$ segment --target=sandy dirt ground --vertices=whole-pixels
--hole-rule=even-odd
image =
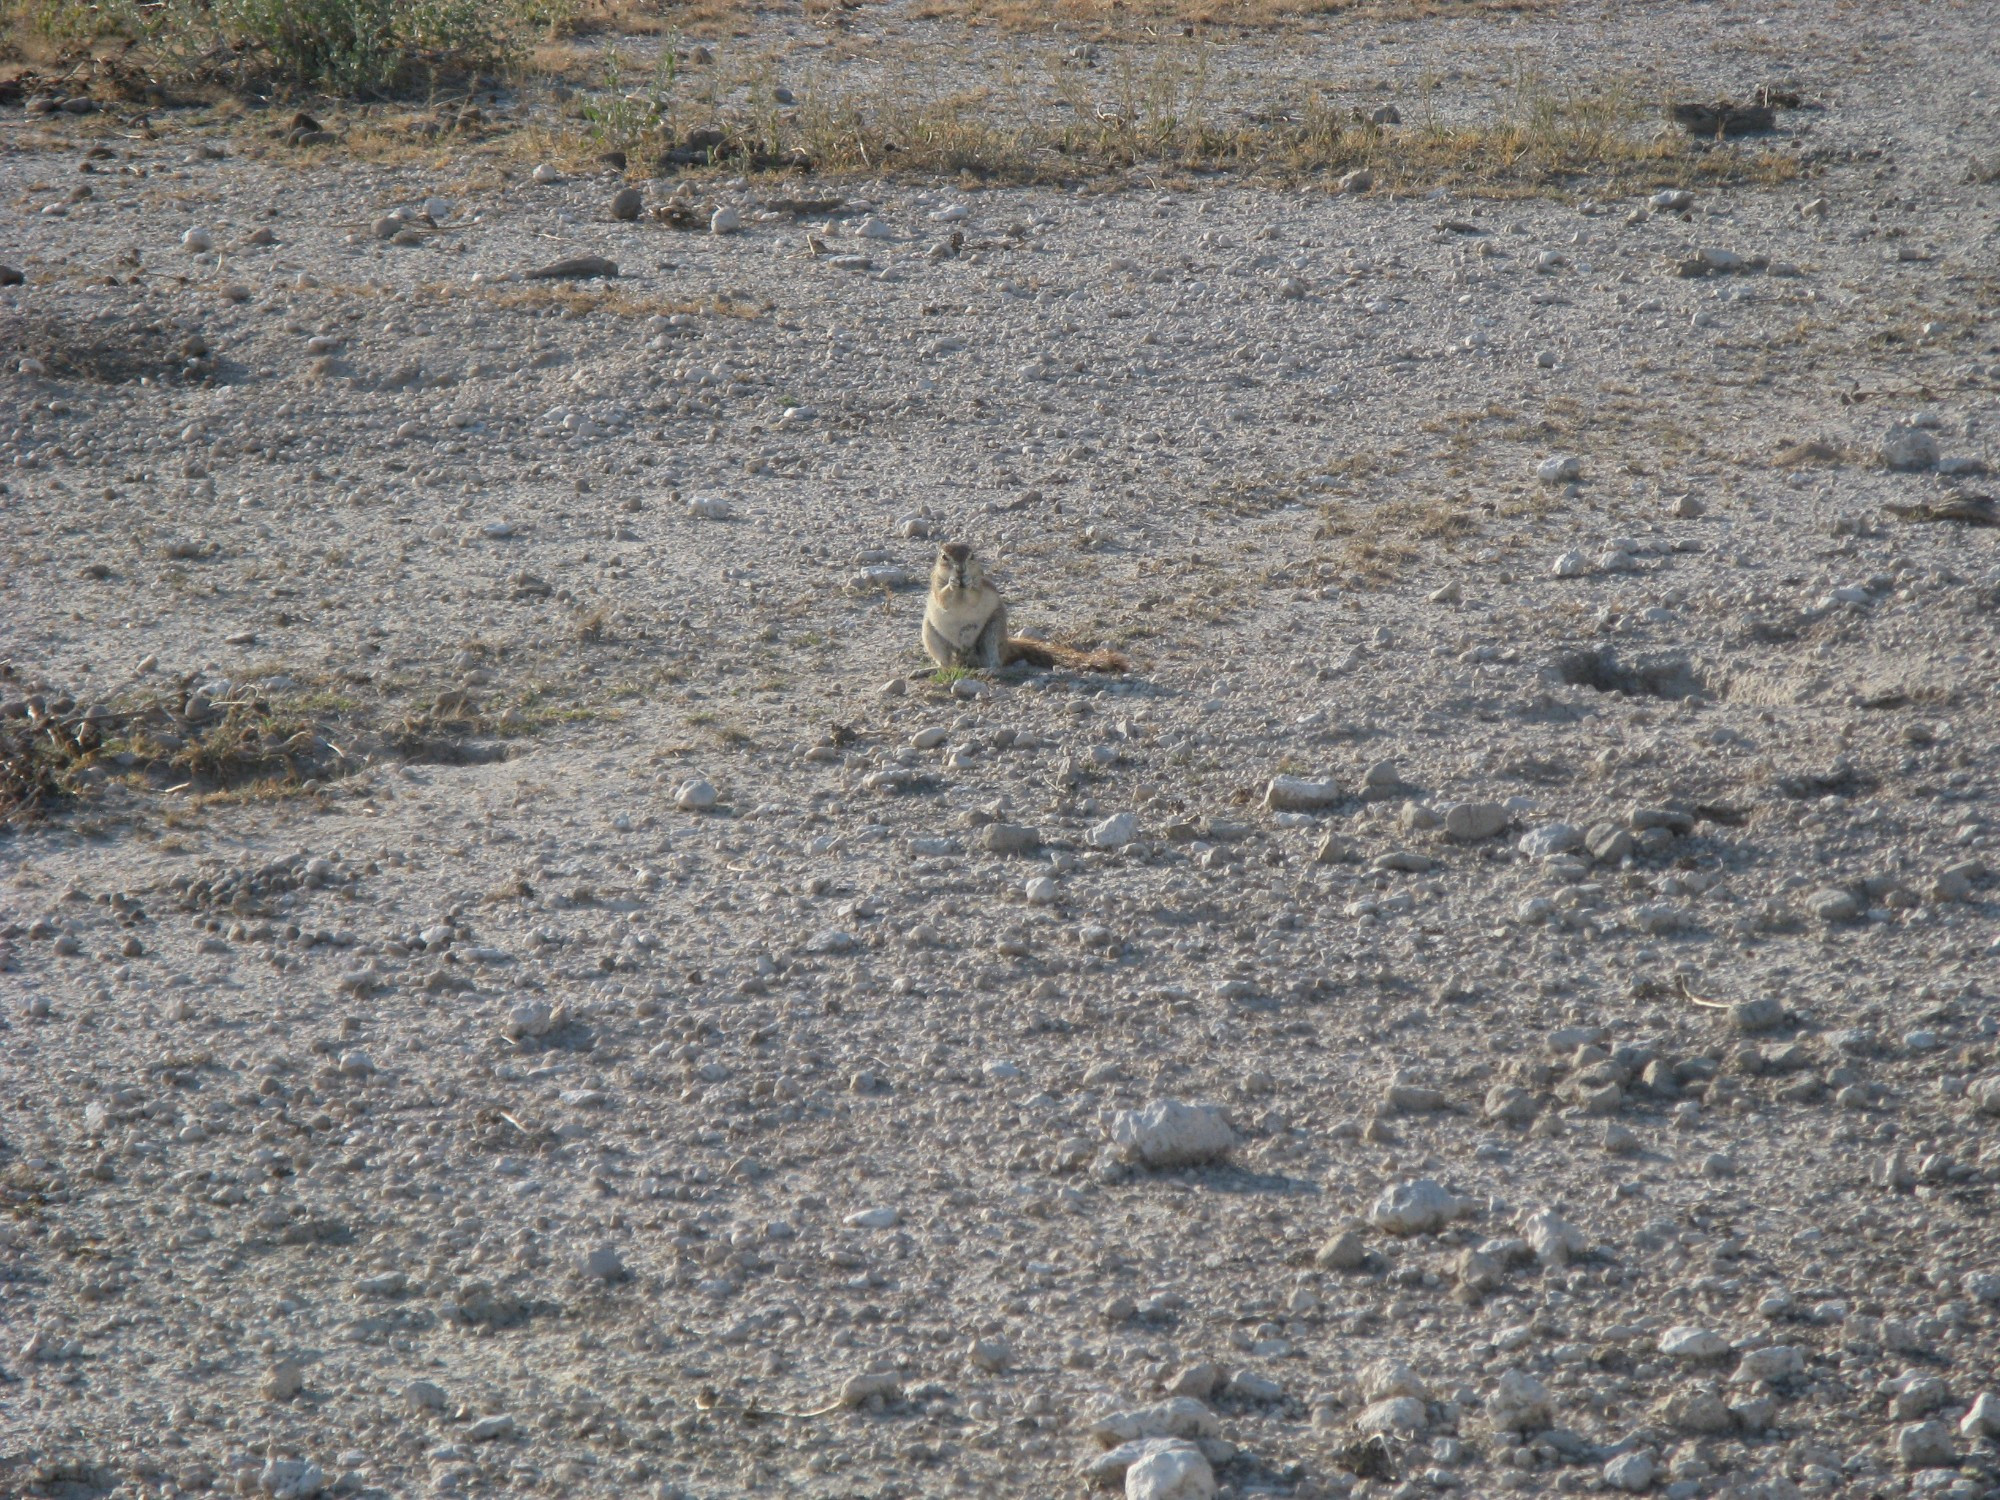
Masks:
[[[1213,43],[1217,98],[1246,111],[1310,75],[1357,101],[1477,117],[1527,67],[1569,86],[1632,72],[1700,99],[1786,84],[1769,167],[1665,189],[1600,180],[1505,194],[1146,168],[1023,187],[949,176],[653,177],[519,144],[542,104],[499,101],[514,144],[381,155],[284,148],[253,115],[1,112],[0,436],[0,735],[45,787],[0,842],[0,1494],[1062,1496],[1096,1486],[1140,1500],[1655,1492],[1675,1498],[2000,1494],[2000,1011],[1997,463],[2000,459],[2000,78],[1992,7],[1711,3],[1329,22]],[[1129,674],[933,672],[918,639],[931,556],[949,538],[980,550],[1022,630],[1131,657]],[[846,78],[993,66],[1018,43],[881,8],[844,35]],[[780,40],[802,79],[824,37],[802,23]],[[615,276],[528,277],[573,256],[608,258]]]

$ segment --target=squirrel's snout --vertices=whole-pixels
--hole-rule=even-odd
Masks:
[[[942,578],[942,588],[964,592],[971,587],[970,575],[977,566],[971,546],[963,542],[947,542],[940,547],[935,578]]]

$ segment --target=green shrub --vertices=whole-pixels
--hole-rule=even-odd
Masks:
[[[286,82],[342,94],[379,93],[418,82],[427,75],[470,72],[500,65],[512,48],[502,8],[474,0],[219,0],[210,12],[217,27],[234,41],[261,50],[273,75]]]
[[[680,58],[677,44],[671,41],[663,47],[648,82],[634,88],[625,81],[623,58],[616,48],[611,49],[605,63],[605,81],[601,94],[583,105],[580,111],[592,140],[600,146],[630,151],[670,128],[674,89],[679,74]]]
[[[5,14],[10,25],[57,46],[66,48],[79,47],[104,37],[133,35],[143,25],[138,0],[20,0],[0,8],[0,14]]]

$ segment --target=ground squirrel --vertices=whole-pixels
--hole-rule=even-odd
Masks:
[[[950,541],[941,546],[932,574],[922,633],[926,652],[943,668],[994,668],[1020,663],[1040,668],[1062,667],[1074,670],[1125,672],[1129,664],[1123,656],[1113,651],[1081,652],[1032,638],[1008,636],[1007,607],[968,544]]]

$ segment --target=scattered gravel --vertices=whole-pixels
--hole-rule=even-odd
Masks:
[[[1562,199],[1442,195],[1386,164],[1289,187],[1142,166],[1116,185],[622,174],[570,157],[532,169],[475,143],[324,164],[176,105],[130,115],[0,103],[0,522],[7,595],[0,728],[8,756],[68,746],[75,797],[0,842],[0,1490],[36,1494],[813,1496],[1659,1494],[1673,1498],[1992,1494],[2000,1484],[1996,843],[2000,557],[1977,518],[2000,389],[1991,279],[1993,51],[1978,10],[1544,9],[1185,39],[1227,91],[1273,67],[1310,71],[1383,130],[1533,69],[1582,85],[1585,56],[1637,59],[1678,98],[1799,80],[1759,182],[1578,181]],[[1002,580],[1015,627],[1129,654],[1130,674],[933,674],[916,631],[935,547],[970,539]],[[862,75],[932,24],[895,5],[761,21]],[[1065,77],[1109,99],[1112,44],[1062,31]]]

